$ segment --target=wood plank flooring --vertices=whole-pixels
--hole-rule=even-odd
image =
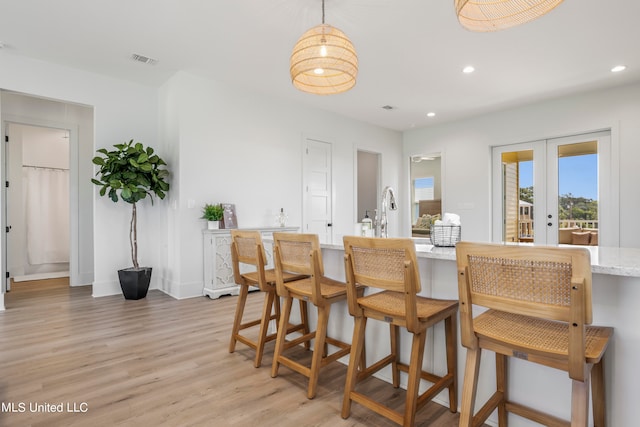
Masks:
[[[146,299],[128,302],[121,296],[92,298],[90,287],[69,288],[65,278],[44,281],[16,283],[5,297],[6,311],[0,313],[0,426],[262,426],[296,427],[301,426],[395,426],[391,422],[354,403],[351,418],[342,420],[340,413],[346,366],[337,363],[325,369],[321,375],[317,397],[311,401],[305,398],[307,379],[281,366],[278,378],[269,377],[273,343],[268,343],[262,367],[257,369],[252,366],[254,352],[238,342],[236,353],[228,354],[228,344],[236,297],[227,296],[214,301],[206,297],[176,300],[158,291],[150,291]],[[458,425],[458,416],[435,402],[419,411],[416,426],[451,427]],[[392,405],[401,408],[404,392],[372,378],[365,386],[386,397]],[[250,293],[247,312],[258,313],[261,309],[262,293]],[[52,412],[62,404],[63,412]]]

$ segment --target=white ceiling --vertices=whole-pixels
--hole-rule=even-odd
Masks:
[[[292,47],[303,32],[321,22],[321,0],[0,0],[0,55],[23,55],[157,87],[177,71],[184,70],[213,78],[219,81],[316,107],[395,130],[404,130],[457,119],[550,97],[640,81],[640,24],[640,3],[636,0],[566,0],[548,15],[527,24],[495,33],[472,33],[462,28],[455,18],[453,0],[326,0],[326,22],[344,31],[354,44],[359,58],[359,75],[355,88],[343,95],[317,96],[299,92],[291,85],[288,62]],[[157,65],[146,65],[129,59],[132,52],[157,59]],[[622,73],[611,73],[610,69],[619,63],[629,67]],[[477,70],[468,76],[460,71],[470,63]],[[437,113],[432,119],[425,116],[430,110]],[[393,106],[392,110],[381,109],[386,105]]]

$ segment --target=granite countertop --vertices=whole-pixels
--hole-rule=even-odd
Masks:
[[[640,249],[634,248],[600,247],[596,246],[583,246],[591,251],[591,257],[592,273],[621,276],[634,277],[640,277]],[[429,244],[416,243],[416,254],[418,258],[426,258],[431,259],[455,261],[456,257],[455,251],[455,247],[435,247]],[[324,249],[344,250],[343,245],[329,244],[323,244],[320,246]]]

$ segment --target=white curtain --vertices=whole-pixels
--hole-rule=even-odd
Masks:
[[[69,171],[56,169],[40,168],[26,166],[22,168],[25,187],[25,211],[28,261],[30,265],[69,262],[69,243],[70,239],[69,224]]]

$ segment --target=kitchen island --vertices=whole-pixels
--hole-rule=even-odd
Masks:
[[[640,249],[599,247],[586,247],[590,250],[593,276],[593,320],[595,325],[611,326],[616,330],[605,357],[607,416],[609,426],[631,427],[637,425],[637,415],[635,406],[639,400],[640,369],[636,365],[637,356],[640,352],[640,314],[636,302],[640,301]],[[570,417],[571,393],[571,382],[566,373],[520,360],[509,358],[510,395],[512,400],[519,401],[566,419]],[[417,243],[416,247],[422,287],[421,295],[437,298],[458,299],[455,248],[434,247]],[[446,372],[443,325],[437,325],[428,335],[424,366],[438,374]],[[367,329],[367,358],[369,363],[385,355],[389,345],[388,326],[378,322],[370,322]],[[485,351],[482,358],[476,410],[495,390],[495,359],[493,353]],[[351,343],[353,321],[344,302],[333,306],[328,334]],[[322,244],[322,249],[326,275],[335,279],[344,280],[344,253],[342,245]],[[459,345],[458,358],[458,369],[459,399],[461,395],[466,353],[466,349]],[[401,356],[406,362],[410,353],[409,336],[405,333],[401,338]],[[514,415],[510,415],[510,426],[515,427],[536,425]],[[443,392],[433,400],[448,407],[448,395]],[[391,383],[390,369],[380,371],[378,377]],[[488,420],[488,424],[497,425],[497,417],[495,413]],[[315,322],[315,314],[310,312],[310,322]],[[403,376],[402,387],[406,387],[406,377]],[[344,357],[342,363],[349,363]],[[555,386],[549,387],[550,381]]]

